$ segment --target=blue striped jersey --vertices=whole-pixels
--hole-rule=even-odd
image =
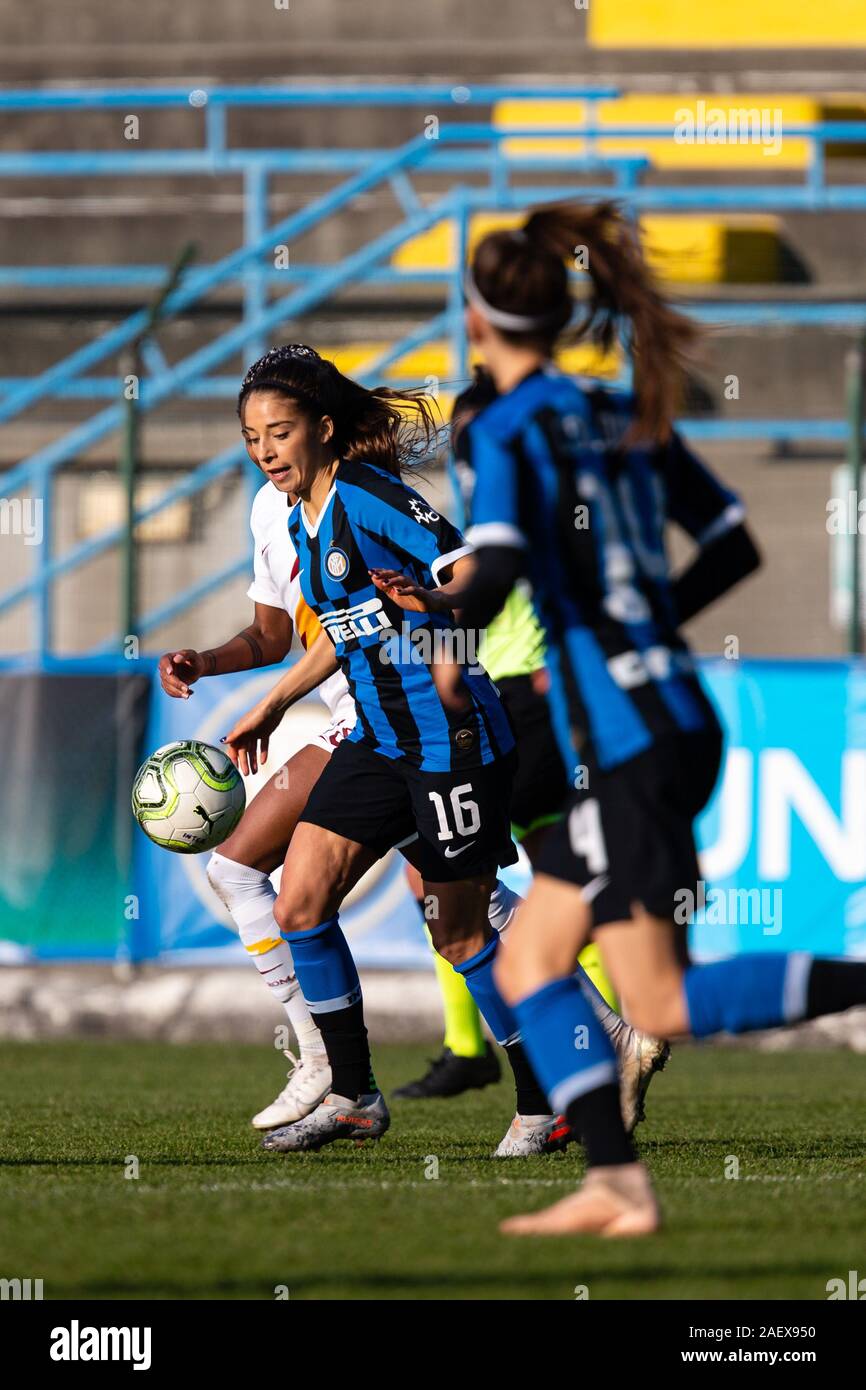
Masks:
[[[476,477],[469,539],[476,548],[492,545],[521,547],[536,609],[547,633],[552,714],[563,753],[573,767],[575,753],[588,746],[602,768],[625,762],[668,734],[712,728],[717,719],[698,679],[688,647],[679,634],[665,543],[666,520],[680,524],[701,545],[743,520],[742,504],[687,449],[675,433],[667,446],[623,448],[623,436],[634,418],[631,395],[570,378],[550,364],[529,374],[512,391],[491,403],[468,425]]]
[[[427,589],[435,587],[443,570],[471,550],[457,529],[400,480],[368,464],[344,460],[339,464],[330,493],[313,525],[299,502],[289,514],[288,529],[299,558],[301,593],[333,643],[357,709],[357,722],[350,736],[390,759],[401,759],[424,771],[447,772],[490,762],[515,747],[510,725],[494,685],[480,665],[465,666],[462,674],[468,704],[458,715],[443,708],[428,666],[432,656],[461,655],[454,639],[461,635],[450,616],[402,610],[373,585],[368,570],[385,567],[403,572]]]

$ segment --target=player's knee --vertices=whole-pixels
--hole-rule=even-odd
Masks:
[[[483,948],[484,944],[483,934],[479,933],[477,937],[467,938],[456,938],[435,932],[431,926],[431,938],[434,948],[438,954],[452,966],[456,967],[469,960]]]
[[[639,1031],[661,1038],[680,1036],[688,1031],[688,1022],[681,976],[677,975],[655,983],[644,982],[639,991],[631,997],[624,995],[622,999],[623,1010],[630,1024]]]
[[[312,911],[310,905],[296,895],[285,895],[281,892],[278,896],[274,905],[274,917],[281,934],[285,936],[292,933],[311,929],[319,924],[319,920]]]
[[[284,937],[293,931],[303,931],[307,924],[301,903],[281,892],[277,896],[277,900],[274,904],[274,921]],[[313,921],[309,926],[317,926]]]
[[[206,865],[206,875],[211,887],[217,895],[221,896],[222,887],[226,874],[226,866],[231,862],[214,850]]]
[[[207,862],[206,873],[210,886],[230,912],[238,895],[242,893],[247,893],[258,884],[251,884],[250,879],[254,871],[218,851],[214,851]]]

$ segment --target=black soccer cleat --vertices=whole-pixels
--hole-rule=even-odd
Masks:
[[[392,1094],[394,1099],[416,1099],[449,1098],[459,1095],[469,1090],[478,1089],[497,1082],[501,1076],[500,1064],[492,1047],[488,1041],[484,1055],[477,1057],[464,1057],[456,1055],[446,1046],[440,1056],[431,1060],[430,1067],[424,1076],[397,1089]]]

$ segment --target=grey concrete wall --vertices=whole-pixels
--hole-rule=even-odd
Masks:
[[[263,1048],[274,1047],[274,1030],[285,1023],[285,1014],[266,995],[252,968],[193,969],[147,968],[132,977],[102,967],[6,967],[0,968],[0,1038],[29,1041],[57,1038],[107,1038],[172,1042],[258,1042]],[[442,1036],[441,1003],[432,968],[429,972],[362,972],[366,1021],[373,1043],[421,1041],[437,1043]],[[753,1046],[769,1051],[839,1048],[866,1053],[866,1010],[856,1009],[792,1028],[748,1035],[744,1038],[714,1041],[711,1045]],[[275,1090],[284,1065],[278,1051],[274,1059]]]
[[[461,80],[498,73],[603,76],[622,70],[649,82],[659,73],[672,73],[687,81],[732,73],[755,81],[757,91],[770,73],[805,69],[809,80],[836,79],[844,70],[856,81],[862,65],[856,50],[828,50],[815,57],[799,50],[648,53],[635,50],[594,51],[585,44],[586,13],[569,0],[430,0],[409,5],[403,0],[285,0],[285,8],[277,9],[274,0],[185,0],[181,6],[172,0],[55,0],[52,4],[22,5],[16,0],[1,0],[0,21],[4,42],[0,57],[0,77],[22,81],[92,77],[128,78],[195,74],[240,77],[368,74],[416,77],[458,75]]]

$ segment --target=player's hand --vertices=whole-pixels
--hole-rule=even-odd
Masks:
[[[428,612],[441,612],[441,605],[436,591],[427,590],[418,585],[406,575],[398,571],[376,567],[369,572],[375,586],[397,605],[407,611]]]
[[[237,721],[232,729],[221,741],[227,755],[244,776],[256,773],[267,761],[270,736],[281,722],[284,711],[272,707],[267,700],[263,700]]]
[[[158,669],[162,687],[166,694],[174,698],[188,699],[192,693],[190,687],[204,674],[205,660],[202,654],[194,650],[185,649],[164,655],[160,658]]]

